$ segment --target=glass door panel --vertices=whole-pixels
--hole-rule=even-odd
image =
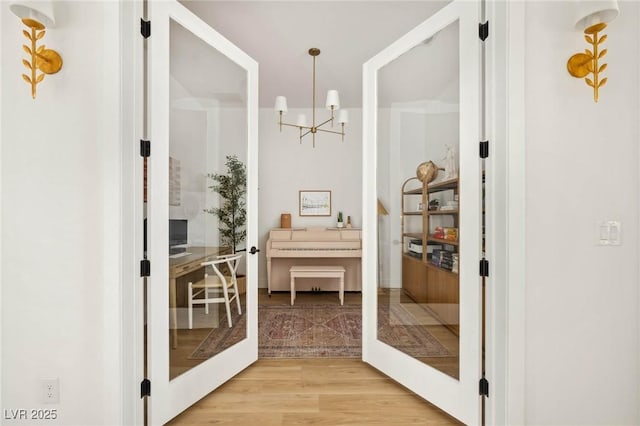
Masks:
[[[168,198],[169,232],[167,245],[169,252],[169,299],[170,329],[172,348],[169,361],[170,379],[174,378],[246,338],[246,269],[244,252],[239,260],[202,266],[206,262],[216,261],[220,255],[229,255],[245,248],[243,237],[246,233],[246,153],[247,145],[246,70],[172,19],[170,25],[169,193]],[[236,276],[241,275],[234,283],[232,272],[235,262],[239,262]],[[216,269],[223,275],[223,280],[217,276]],[[211,77],[214,69],[216,78]]]
[[[479,3],[454,0],[424,22],[367,62],[363,67],[364,101],[364,181],[376,183],[365,188],[363,204],[366,212],[363,227],[367,239],[363,262],[363,281],[368,287],[364,294],[363,333],[363,359],[405,386],[465,423],[480,424],[481,406],[478,385],[481,376],[481,283],[477,268],[481,254],[480,161],[478,154],[480,123],[480,41],[478,37]]]
[[[459,22],[455,21],[378,70],[377,115],[385,118],[378,121],[377,170],[378,187],[377,198],[399,213],[399,233],[389,232],[379,237],[382,246],[392,246],[391,240],[398,240],[400,249],[388,254],[399,259],[399,275],[378,294],[377,333],[379,340],[455,378],[459,378],[459,223],[458,164],[460,115],[459,108]]]
[[[148,3],[154,34],[149,39],[149,107],[151,126],[151,154],[149,161],[147,220],[151,275],[148,281],[148,369],[152,387],[149,416],[150,424],[163,424],[257,359],[257,304],[256,279],[257,257],[245,251],[249,241],[257,241],[256,225],[257,151],[257,63],[176,1]]]

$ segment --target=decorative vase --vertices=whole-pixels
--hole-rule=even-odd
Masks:
[[[286,213],[282,213],[284,214],[281,214],[281,223],[280,227],[286,229],[291,228],[291,214]]]

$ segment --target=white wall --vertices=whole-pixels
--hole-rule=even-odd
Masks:
[[[260,112],[259,137],[259,246],[261,250],[259,262],[259,287],[266,287],[266,267],[265,246],[270,229],[280,226],[280,214],[290,212],[292,219],[292,227],[336,227],[337,212],[342,211],[346,222],[346,216],[350,216],[354,229],[362,225],[362,109],[349,108],[350,121],[346,126],[346,135],[343,143],[339,135],[325,134],[317,134],[315,149],[311,144],[311,135],[306,136],[300,145],[298,130],[287,126],[280,133],[277,114],[271,108],[262,108]],[[332,208],[331,217],[299,217],[298,190],[332,190]],[[298,113],[304,113],[310,121],[311,109],[290,109],[284,120],[295,122]],[[324,117],[328,112],[324,108],[315,110],[318,118]]]
[[[391,131],[391,108],[378,108],[377,127],[377,167],[376,174],[378,199],[387,211],[388,215],[379,215],[377,224],[379,233],[378,242],[378,262],[379,286],[397,288],[401,286],[400,279],[401,275],[400,264],[401,249],[399,230],[399,189],[396,184],[397,167],[391,167],[397,161],[398,151],[392,142],[393,138]],[[390,173],[394,173],[393,178]]]
[[[169,155],[180,163],[180,203],[176,206],[169,206],[169,219],[188,219],[188,244],[205,246],[204,217],[203,210],[206,204],[206,179],[208,156],[207,142],[210,132],[208,123],[212,114],[186,90],[175,77],[170,76],[170,95],[171,99],[170,122],[169,130],[170,134]],[[212,140],[210,145],[214,146],[215,140]]]
[[[22,23],[8,10],[8,2],[1,3],[2,116],[2,277],[2,409],[37,408],[56,408],[59,418],[46,424],[84,425],[121,423],[121,370],[119,229],[120,225],[120,69],[119,4],[111,2],[55,2],[58,27],[47,31],[43,43],[61,53],[65,66],[57,75],[47,76],[39,86],[36,100],[31,99],[29,86],[23,81]],[[45,377],[60,377],[60,404],[42,405],[39,379]],[[23,422],[3,420],[5,424],[35,424],[34,420]]]
[[[573,13],[572,2],[526,2],[525,90],[526,124],[526,265],[525,416],[527,424],[604,425],[640,424],[639,361],[638,229],[639,181],[638,171],[639,115],[639,3],[623,1],[620,5],[620,15],[608,28],[609,39],[605,42],[608,84],[601,90],[599,103],[593,103],[593,91],[582,81],[569,76],[566,70],[566,59],[587,47],[582,34],[571,28]],[[622,245],[617,247],[596,246],[596,223],[607,220],[617,220],[622,222]]]
[[[220,246],[217,216],[203,211],[207,209],[220,206],[220,195],[209,188],[215,183],[206,174],[227,174],[226,156],[234,155],[246,165],[247,161],[246,130],[246,108],[242,107],[239,102],[231,103],[220,101],[214,98],[209,99],[198,97],[198,93],[191,93],[172,76],[171,81],[172,107],[170,117],[170,156],[180,161],[181,173],[180,185],[181,199],[179,205],[169,207],[169,218],[174,219],[188,219],[188,244],[192,246]],[[237,248],[244,248],[245,241]]]

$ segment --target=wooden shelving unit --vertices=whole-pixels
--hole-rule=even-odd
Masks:
[[[445,239],[436,238],[429,236],[428,238],[427,236],[427,241],[441,244],[446,244],[454,246],[458,246],[459,245],[458,241],[449,240]]]
[[[459,330],[456,318],[452,320],[451,307],[459,304],[459,274],[433,264],[428,255],[428,246],[435,244],[442,245],[452,252],[459,253],[459,241],[437,238],[432,235],[432,221],[441,221],[448,217],[454,228],[458,228],[459,209],[448,209],[428,210],[429,202],[433,196],[444,191],[451,191],[448,195],[452,197],[458,194],[458,178],[429,184],[420,182],[417,177],[407,179],[403,184],[401,196],[402,203],[401,226],[403,252],[402,257],[402,287],[404,292],[416,302],[422,304],[449,329],[457,334]],[[422,246],[422,255],[409,254],[408,248],[410,240],[419,240]]]

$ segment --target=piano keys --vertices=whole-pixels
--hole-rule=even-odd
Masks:
[[[339,265],[345,267],[345,291],[361,291],[361,268],[362,246],[361,230],[355,229],[325,228],[305,228],[283,229],[279,228],[270,231],[266,247],[268,290],[269,294],[273,291],[290,291],[289,268],[294,265]],[[296,289],[300,291],[310,290],[314,287],[319,287],[323,290],[338,291],[338,282],[333,280],[316,280],[308,278],[296,280]]]

